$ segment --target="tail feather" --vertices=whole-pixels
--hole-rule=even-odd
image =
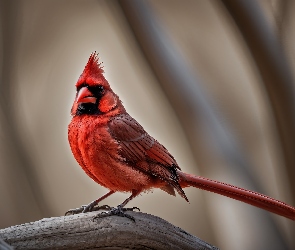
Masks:
[[[283,202],[274,199],[265,195],[252,191],[241,188],[228,184],[212,180],[202,177],[184,173],[185,172],[178,171],[179,181],[182,188],[188,187],[190,186],[198,188],[223,195],[249,204],[263,209],[276,214],[283,216],[292,220],[295,220],[295,208]]]

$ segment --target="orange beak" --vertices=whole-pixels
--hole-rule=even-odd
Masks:
[[[91,93],[87,87],[82,87],[79,91],[76,98],[76,103],[94,103],[95,105],[97,98],[94,97],[92,93]]]

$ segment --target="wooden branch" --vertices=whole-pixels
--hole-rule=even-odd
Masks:
[[[200,249],[204,250],[217,248],[211,245],[158,217],[143,213],[137,212],[126,212],[135,218],[135,222],[127,218],[112,216],[96,219],[93,221],[94,216],[99,212],[92,212],[84,214],[47,218],[34,222],[18,225],[3,229],[0,229],[0,238],[17,249],[164,249]]]

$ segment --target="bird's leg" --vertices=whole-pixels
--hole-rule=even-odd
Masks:
[[[126,217],[130,219],[135,222],[135,218],[123,212],[128,211],[132,211],[136,209],[140,211],[140,209],[136,207],[130,208],[124,208],[127,203],[137,196],[140,192],[141,191],[136,190],[132,190],[132,193],[130,197],[128,198],[122,203],[116,207],[112,208],[111,210],[107,212],[103,212],[94,217],[93,220],[104,217],[115,215],[123,217]]]
[[[115,193],[115,191],[111,191],[106,194],[98,199],[93,201],[87,205],[83,205],[79,208],[72,209],[68,210],[65,214],[65,216],[70,215],[81,213],[91,212],[92,211],[96,211],[100,209],[106,209],[108,210],[112,208],[107,205],[99,206],[96,207],[97,204],[108,197],[109,196]]]

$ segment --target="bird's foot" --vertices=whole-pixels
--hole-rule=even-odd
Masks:
[[[70,215],[72,215],[81,213],[85,213],[93,211],[104,210],[110,210],[111,208],[110,206],[106,205],[101,206],[97,206],[97,201],[95,200],[87,205],[83,205],[79,208],[72,209],[68,210],[65,214],[65,216]]]
[[[135,222],[135,218],[134,217],[129,215],[124,212],[128,211],[132,211],[136,210],[140,211],[141,210],[137,207],[127,208],[125,208],[120,205],[116,206],[118,207],[113,207],[107,212],[103,212],[99,214],[93,218],[93,222],[96,219],[110,216],[114,215],[128,218]]]

